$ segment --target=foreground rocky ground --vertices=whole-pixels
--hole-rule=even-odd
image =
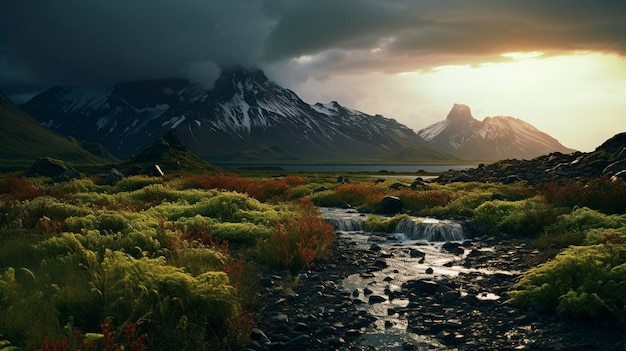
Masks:
[[[386,264],[395,257],[407,257],[419,259],[422,254],[418,247],[407,251],[406,247],[371,243],[363,247],[347,237],[340,237],[331,259],[316,265],[309,271],[301,273],[295,280],[286,273],[267,274],[262,277],[262,310],[246,350],[584,350],[626,350],[626,341],[623,328],[610,321],[599,323],[582,323],[563,320],[546,312],[542,305],[535,305],[525,312],[505,303],[506,293],[519,277],[518,273],[528,268],[525,259],[539,253],[523,246],[516,246],[507,241],[489,237],[477,238],[462,245],[449,245],[445,248],[460,258],[453,264],[467,267],[500,270],[507,273],[483,274],[474,270],[451,278],[439,274],[423,275],[394,286],[395,271]],[[386,347],[374,344],[368,336],[374,334],[383,335],[402,325],[411,337]],[[367,285],[350,291],[342,285],[343,279],[354,274],[370,280]],[[363,306],[375,306],[386,309],[388,317],[372,316]],[[397,287],[378,294],[369,288],[377,285]],[[390,301],[401,300],[407,302],[401,307],[391,305]],[[384,279],[377,281],[381,275],[374,275],[385,269]],[[378,242],[392,239],[377,237]]]

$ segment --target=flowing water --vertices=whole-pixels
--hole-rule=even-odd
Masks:
[[[462,243],[468,241],[460,223],[454,221],[412,217],[400,221],[391,235],[385,234],[365,232],[364,227],[366,216],[350,209],[320,208],[321,213],[338,229],[339,235],[355,243],[355,249],[369,250],[374,244],[380,248],[381,255],[387,264],[385,268],[369,272],[352,275],[340,282],[344,289],[352,294],[353,298],[365,301],[359,307],[377,318],[375,325],[366,332],[361,339],[361,347],[372,346],[378,350],[402,350],[405,343],[417,346],[421,349],[446,349],[437,339],[429,335],[418,335],[407,330],[408,320],[403,312],[410,302],[404,298],[388,298],[395,292],[399,292],[403,283],[420,279],[435,279],[442,276],[453,277],[461,273],[478,272],[482,274],[508,273],[462,267],[463,259],[471,252],[471,248],[464,248],[453,253],[443,248],[446,242],[456,243],[455,247],[462,247]],[[385,297],[385,301],[371,304],[367,303],[368,297],[373,295]],[[500,299],[497,295],[484,291],[477,296],[482,299]],[[461,296],[465,293],[461,290]]]

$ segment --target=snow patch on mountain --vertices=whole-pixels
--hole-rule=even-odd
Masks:
[[[167,104],[163,103],[164,104],[159,104],[153,107],[150,107],[139,109],[133,107],[133,110],[138,114],[144,113],[148,113],[151,117],[152,118],[156,118],[168,110],[171,107]]]
[[[84,88],[67,88],[62,90],[62,91],[58,96],[59,102],[63,104],[62,110],[66,113],[70,113],[82,109],[92,109],[99,110],[108,107],[107,101],[110,95],[112,88],[86,87]]]
[[[438,135],[444,130],[446,129],[449,123],[449,120],[444,120],[436,123],[426,128],[419,131],[418,135],[424,139],[424,140],[429,141],[433,139]]]
[[[224,71],[212,89],[207,89],[183,79],[169,79],[146,81],[122,82],[104,90],[80,88],[57,88],[56,96],[51,92],[41,94],[23,106],[34,116],[44,120],[62,134],[101,143],[122,159],[140,151],[160,135],[173,128],[193,152],[208,160],[214,157],[229,159],[233,155],[250,155],[252,150],[278,147],[289,159],[345,160],[386,159],[397,154],[399,150],[423,150],[439,160],[442,154],[425,146],[413,130],[391,119],[377,115],[373,116],[342,106],[335,101],[324,104],[307,104],[293,92],[269,81],[261,71],[238,68]]]

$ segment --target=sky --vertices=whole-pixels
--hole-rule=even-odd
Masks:
[[[307,103],[337,101],[341,104],[364,112],[393,118],[417,131],[445,118],[454,103],[467,104],[476,119],[500,115],[520,118],[556,138],[565,146],[588,152],[615,134],[626,130],[626,1],[622,0],[437,0],[116,0],[98,1],[76,0],[0,0],[0,88],[15,101],[20,103],[54,85],[107,85],[126,80],[186,77],[210,88],[224,66],[237,65],[262,68],[270,79],[295,92]]]

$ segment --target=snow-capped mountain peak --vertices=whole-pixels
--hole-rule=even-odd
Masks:
[[[462,104],[457,104],[455,103],[450,111],[447,116],[446,120],[457,121],[455,122],[468,121],[472,121],[473,119],[469,106]]]
[[[526,122],[517,118],[505,116],[487,117],[482,121],[476,120],[472,115],[469,107],[461,104],[454,104],[446,119],[435,123],[419,131],[418,135],[434,147],[463,159],[492,161],[504,159],[529,159],[556,151],[564,153],[569,153],[575,151],[562,145],[555,139]]]
[[[442,155],[426,146],[414,131],[392,119],[370,115],[345,107],[334,101],[330,103],[310,105],[301,100],[293,91],[281,87],[267,78],[261,70],[232,67],[223,70],[212,89],[178,78],[146,81],[122,82],[98,91],[88,87],[59,87],[36,96],[22,107],[43,124],[65,135],[101,143],[118,157],[125,158],[140,151],[171,129],[175,129],[179,137],[192,152],[208,161],[258,157],[260,150],[271,150],[271,157],[327,160],[348,159],[386,159],[405,149],[419,149],[440,160]]]

